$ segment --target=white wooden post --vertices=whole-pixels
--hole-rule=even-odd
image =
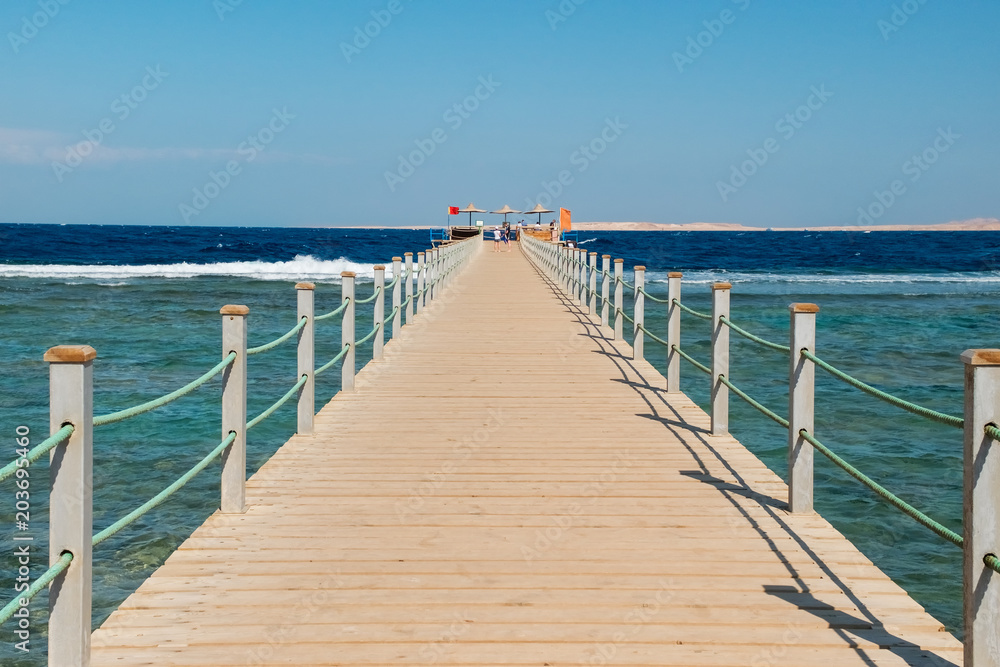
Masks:
[[[246,448],[247,326],[248,307],[243,305],[226,305],[220,311],[222,318],[222,358],[236,351],[236,358],[223,373],[222,386],[222,439],[235,432],[235,440],[222,452],[221,498],[220,509],[223,514],[243,514],[246,510]]]
[[[811,512],[813,508],[813,466],[814,452],[811,444],[801,437],[800,432],[804,430],[814,436],[814,389],[815,367],[813,362],[801,355],[802,349],[815,353],[815,332],[816,314],[819,310],[818,305],[807,303],[794,303],[789,306],[791,314],[789,390],[788,476],[789,511],[793,513]]]
[[[401,305],[402,301],[401,294],[403,280],[401,276],[402,270],[402,259],[399,257],[393,257],[393,278],[395,282],[392,295],[392,304],[394,315],[392,322],[392,338],[395,339],[400,335],[402,320]]]
[[[562,290],[566,292],[565,254],[565,245],[563,242],[559,242],[557,248],[557,282]]]
[[[439,276],[438,265],[438,254],[437,250],[432,248],[426,252],[428,267],[428,301],[433,301],[438,295],[438,280]]]
[[[384,311],[385,297],[385,269],[384,265],[376,265],[374,268],[374,284],[373,289],[376,290],[376,294],[373,311],[373,326],[376,330],[373,339],[373,360],[382,359],[384,346],[384,328],[383,321],[385,317]]]
[[[413,321],[414,311],[413,286],[413,252],[404,252],[406,273],[405,278],[405,284],[406,312],[405,324],[409,324]]]
[[[44,361],[49,362],[50,384],[50,433],[54,433],[69,423],[75,427],[69,440],[50,451],[49,561],[52,566],[68,551],[74,557],[68,568],[52,581],[49,595],[48,658],[50,665],[90,666],[90,652],[92,600],[92,538],[93,534],[92,505],[93,362],[97,353],[91,346],[54,346],[44,354]]]
[[[297,361],[298,377],[307,376],[307,380],[300,390],[298,398],[297,433],[302,434],[312,434],[314,426],[315,402],[315,393],[314,372],[315,368],[314,345],[314,295],[315,285],[310,282],[300,282],[295,285],[297,293],[297,308],[298,322],[306,317],[306,324],[298,333]]]
[[[588,285],[587,278],[587,251],[583,249],[578,249],[577,253],[578,267],[578,303],[582,306],[587,304],[587,289]]]
[[[667,340],[669,344],[667,358],[667,392],[680,392],[680,355],[675,352],[674,346],[681,348],[681,309],[673,303],[676,299],[679,303],[681,296],[681,286],[683,273],[671,271],[668,275],[668,305]]]
[[[730,296],[731,284],[726,282],[715,282],[712,287],[712,320],[713,324],[712,339],[711,418],[712,435],[728,435],[728,423],[729,391],[727,386],[720,381],[720,377],[724,376],[729,380],[729,354],[730,336],[729,327],[722,323],[722,318],[728,319],[730,315]]]
[[[623,287],[622,283],[623,271],[623,259],[617,257],[614,261],[614,269],[615,283],[614,300],[615,316],[614,325],[614,340],[623,340]]]
[[[987,555],[1000,556],[1000,443],[984,432],[987,425],[1000,426],[1000,349],[966,350],[962,357],[965,367],[964,454],[963,562],[964,580],[964,664],[969,667],[997,667],[1000,663],[1000,575],[983,563]]]
[[[593,315],[597,315],[597,253],[592,251],[589,255],[589,287],[590,293],[589,297],[588,314]]]
[[[609,298],[611,259],[610,255],[606,254],[602,256],[602,280],[601,295],[602,299],[601,308],[601,325],[606,328],[609,323],[609,313],[610,307]]]
[[[417,252],[418,262],[418,267],[416,307],[416,311],[418,314],[423,310],[425,299],[425,295],[424,291],[425,287],[427,270],[424,252]]]
[[[342,326],[342,350],[344,345],[349,345],[349,348],[342,360],[342,369],[341,391],[354,391],[355,369],[355,310],[356,306],[355,289],[356,273],[344,270],[341,275],[342,279],[342,301],[349,301],[343,313]]]
[[[644,359],[644,332],[639,328],[644,325],[644,302],[645,296],[643,295],[645,266],[634,266],[634,308],[633,317],[634,321],[633,332],[633,359]]]

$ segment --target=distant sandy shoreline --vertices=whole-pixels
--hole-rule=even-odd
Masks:
[[[973,219],[936,224],[914,225],[856,225],[805,227],[780,227],[768,228],[742,225],[735,223],[707,223],[703,222],[689,223],[619,222],[573,222],[572,226],[574,231],[751,231],[755,232],[772,231],[918,231],[1000,231],[1000,219],[992,218],[977,218]],[[442,228],[440,225],[395,226],[391,227],[369,225],[359,226],[337,227],[349,229],[399,229],[422,230]],[[495,225],[485,225],[489,228]]]

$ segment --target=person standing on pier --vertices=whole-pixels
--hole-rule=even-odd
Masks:
[[[501,236],[506,252],[510,252],[510,231],[508,227],[504,227]]]
[[[493,232],[494,248],[494,252],[500,252],[500,247],[501,233],[499,227],[494,227]]]

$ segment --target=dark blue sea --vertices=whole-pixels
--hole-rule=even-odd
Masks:
[[[140,403],[179,387],[213,366],[221,356],[219,307],[231,303],[250,306],[250,346],[269,341],[295,325],[295,281],[317,282],[317,310],[324,313],[340,304],[340,271],[355,270],[363,283],[372,279],[372,265],[430,247],[427,230],[0,225],[0,464],[14,458],[15,429],[28,427],[33,444],[47,436],[48,380],[42,353],[57,344],[90,344],[99,351],[95,369],[95,414],[102,414]],[[581,232],[583,247],[625,259],[627,281],[632,265],[645,264],[650,290],[664,292],[667,271],[684,271],[683,301],[695,309],[709,310],[711,281],[732,282],[732,321],[772,340],[787,342],[789,302],[818,303],[817,348],[819,356],[885,390],[950,414],[962,415],[962,352],[967,348],[1000,347],[1000,232]],[[872,477],[955,530],[961,531],[962,434],[958,430],[925,421],[868,397],[817,372],[817,435]],[[155,413],[100,429],[95,438],[95,529],[102,529],[164,488],[219,442],[217,381]],[[883,502],[817,455],[816,502],[818,510],[953,632],[961,632],[961,553]],[[218,478],[211,467],[174,498],[95,550],[94,625],[101,623],[218,505]],[[33,535],[32,578],[46,569],[47,465],[43,461],[31,468],[31,522],[27,531],[15,530],[13,485],[0,489],[0,605],[12,598],[16,569],[13,535]],[[731,380],[780,413],[787,410],[787,358],[734,337]],[[785,473],[786,434],[736,397],[732,398],[731,431],[780,475]],[[285,346],[251,359],[249,414],[257,414],[295,383],[295,346]],[[248,466],[255,471],[295,429],[294,409],[285,409],[255,429],[249,441]],[[45,593],[32,603],[32,651],[28,658],[15,652],[10,624],[0,628],[0,663],[44,665]],[[684,316],[682,345],[703,362],[709,359],[707,323]],[[681,388],[706,407],[708,379],[685,365]],[[317,362],[331,358],[339,350],[339,331],[333,322],[317,336]],[[317,405],[338,392],[337,372],[318,379]],[[665,311],[647,310],[647,327],[664,332]],[[649,345],[648,357],[662,368],[666,357]]]

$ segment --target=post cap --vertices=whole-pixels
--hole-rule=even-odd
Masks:
[[[300,290],[315,290],[315,284],[311,282],[300,282],[295,284],[295,289]]]
[[[239,315],[244,316],[249,314],[249,308],[244,305],[225,305],[220,310],[220,314],[225,315]]]
[[[607,254],[603,254],[602,257],[602,259],[610,259],[611,257],[611,255]]]
[[[355,272],[351,271],[344,271],[340,274],[342,278],[355,278],[356,276]]]
[[[411,252],[405,252],[404,255],[406,257],[412,257],[413,255],[413,253]]]
[[[88,345],[64,345],[53,347],[46,351],[43,357],[44,361],[52,363],[83,363],[88,362],[96,358],[97,354],[95,349]]]
[[[967,365],[976,366],[995,366],[1000,365],[1000,349],[971,349],[965,351],[961,356],[962,361]]]
[[[791,313],[818,313],[820,309],[818,305],[810,303],[793,303],[788,306]]]
[[[712,291],[719,290],[728,290],[732,288],[731,283],[727,282],[717,282],[712,284]]]
[[[597,256],[597,252],[596,251],[592,251],[588,254],[590,254],[590,256]]]
[[[641,265],[636,265],[638,266],[634,266],[634,271],[645,271],[646,269],[646,267]]]
[[[425,254],[425,252],[421,251],[416,254],[419,256],[424,256]]]
[[[668,274],[668,278],[681,278],[683,277],[683,273],[681,272],[669,272]]]
[[[386,267],[383,265],[375,265],[374,267],[373,265],[373,270],[377,271],[381,270],[384,271]]]
[[[393,263],[394,262],[399,262],[403,261],[401,257],[396,256],[392,258]]]

